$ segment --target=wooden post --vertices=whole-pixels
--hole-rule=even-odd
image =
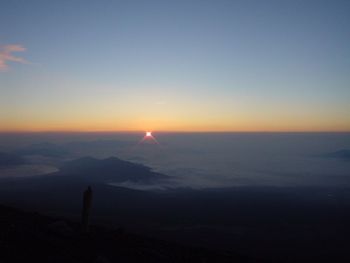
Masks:
[[[83,205],[82,214],[81,225],[82,231],[83,233],[87,233],[89,230],[89,222],[90,212],[92,204],[92,199],[93,195],[92,190],[90,186],[88,186],[88,188],[84,191],[83,198]]]

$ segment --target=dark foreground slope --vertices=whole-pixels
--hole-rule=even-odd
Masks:
[[[188,247],[169,242],[144,237],[137,235],[126,233],[121,229],[113,229],[97,226],[92,226],[88,234],[81,234],[79,224],[67,220],[43,216],[37,213],[32,213],[24,212],[4,206],[0,206],[0,262],[34,262],[38,263],[43,262],[63,262],[67,263],[72,262],[99,262],[103,263],[112,262],[259,262],[254,260],[224,252],[199,248]]]
[[[115,158],[99,160],[91,158],[84,158],[62,164],[59,172],[47,175],[30,178],[5,178],[0,181],[0,203],[30,211],[35,211],[55,217],[62,216],[74,221],[79,221],[83,192],[89,184],[93,190],[93,201],[91,219],[94,224],[117,227],[121,226],[129,232],[162,240],[167,240],[171,243],[160,242],[142,238],[140,242],[135,240],[135,236],[114,236],[109,229],[105,235],[98,229],[86,242],[75,230],[71,236],[57,237],[46,229],[52,222],[36,225],[26,225],[28,220],[19,223],[20,231],[7,235],[15,238],[12,246],[14,258],[27,254],[15,252],[50,251],[49,255],[66,251],[63,255],[77,255],[78,260],[63,260],[59,262],[87,262],[81,251],[88,251],[90,257],[95,259],[106,255],[101,248],[113,247],[106,254],[119,259],[121,251],[132,251],[126,255],[126,259],[137,260],[138,253],[145,254],[140,261],[181,262],[201,262],[201,257],[189,258],[188,254],[211,254],[205,250],[192,250],[171,244],[174,242],[193,247],[204,247],[210,250],[231,251],[227,254],[218,253],[218,258],[213,262],[224,262],[238,254],[274,262],[350,262],[350,189],[346,187],[237,187],[217,189],[169,189],[162,191],[143,191],[108,185],[108,182],[130,180],[137,182],[149,182],[156,184],[167,177],[154,173],[145,167],[136,164],[126,163]],[[57,241],[60,247],[51,246],[50,240]],[[78,228],[70,223],[66,223],[72,231]],[[7,218],[7,222],[18,222],[19,215],[17,219]],[[153,258],[149,253],[149,249],[159,256]],[[217,256],[208,256],[207,263]],[[10,228],[9,223],[1,229]],[[33,233],[32,228],[41,230]],[[239,256],[238,262],[245,262]],[[68,228],[60,223],[63,230]],[[31,244],[28,249],[25,244]]]

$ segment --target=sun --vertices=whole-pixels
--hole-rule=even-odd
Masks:
[[[152,144],[156,144],[160,145],[159,144],[155,137],[153,136],[152,131],[146,131],[144,136],[140,142],[139,143]]]

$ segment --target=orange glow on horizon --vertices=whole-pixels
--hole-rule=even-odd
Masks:
[[[224,127],[212,127],[208,126],[208,127],[199,128],[191,127],[186,128],[178,127],[165,128],[161,129],[162,128],[157,129],[158,132],[350,132],[350,128],[346,127],[319,127],[315,128],[291,127],[255,127],[257,128],[249,127],[236,128]],[[12,128],[0,128],[0,133],[33,133],[58,132],[67,133],[71,132],[74,133],[105,132],[140,132],[144,129],[134,128],[127,129],[115,128],[92,128],[88,129],[80,128],[65,128],[61,127],[57,128],[55,127],[51,128],[37,127],[14,127]],[[152,137],[154,136],[146,133],[144,137]]]
[[[249,115],[241,116],[231,115],[214,115],[209,117],[200,115],[196,116],[170,116],[167,118],[160,116],[127,118],[108,116],[89,118],[85,116],[78,118],[75,116],[68,119],[60,118],[34,118],[29,121],[23,118],[16,118],[1,120],[0,132],[143,132],[148,137],[152,136],[152,131],[165,132],[350,132],[350,121],[341,118],[324,121],[322,118],[305,119],[286,116],[279,116],[275,118],[258,118]]]

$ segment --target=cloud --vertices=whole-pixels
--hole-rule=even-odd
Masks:
[[[158,101],[154,104],[159,105],[164,105],[168,103],[165,101]]]
[[[21,45],[15,44],[11,44],[9,45],[0,45],[0,71],[5,71],[9,69],[8,61],[9,62],[15,62],[23,64],[28,64],[29,62],[25,59],[24,58],[12,55],[12,53],[17,52],[22,52],[26,51],[26,48]]]

